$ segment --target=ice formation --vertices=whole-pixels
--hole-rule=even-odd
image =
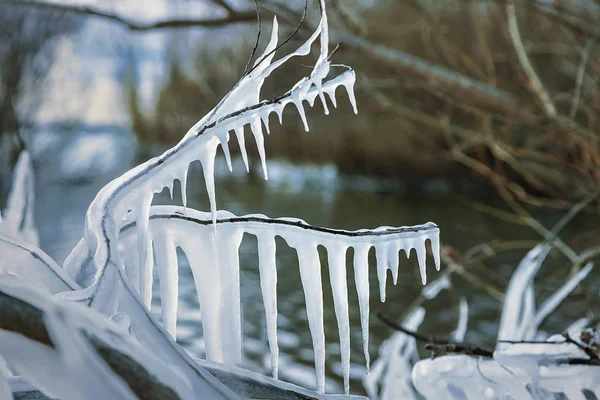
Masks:
[[[36,348],[45,354],[44,362],[58,365],[54,372],[73,378],[63,387],[40,372],[51,364],[36,365],[32,353],[21,359],[24,364],[15,368],[36,387],[46,393],[61,395],[70,389],[73,397],[87,398],[105,380],[110,398],[132,398],[132,392],[107,367],[86,335],[88,329],[145,367],[148,372],[161,378],[182,399],[207,391],[218,391],[223,399],[231,396],[175,343],[178,296],[177,248],[182,249],[189,261],[200,305],[207,359],[231,367],[241,363],[243,357],[240,300],[240,269],[238,251],[244,234],[257,236],[261,288],[265,310],[273,377],[278,377],[276,236],[280,237],[296,250],[315,356],[316,390],[323,393],[325,384],[325,340],[323,324],[323,294],[318,245],[327,248],[330,281],[340,336],[341,356],[345,392],[349,393],[350,340],[346,254],[351,247],[354,252],[354,272],[360,307],[363,348],[368,366],[369,275],[368,254],[372,247],[376,252],[380,299],[384,301],[388,268],[397,283],[399,250],[417,253],[422,282],[426,282],[426,241],[430,241],[435,266],[439,270],[439,228],[433,223],[410,227],[382,227],[372,230],[348,231],[315,227],[294,218],[271,219],[261,215],[236,216],[216,209],[214,163],[219,146],[230,168],[229,139],[236,135],[247,171],[248,165],[244,136],[244,128],[248,125],[256,143],[265,179],[268,175],[264,144],[264,128],[269,133],[269,116],[275,112],[281,123],[284,108],[291,103],[297,109],[305,129],[309,129],[304,105],[313,106],[318,96],[325,114],[329,114],[328,101],[337,107],[336,88],[344,86],[354,113],[357,109],[354,93],[355,73],[351,68],[339,65],[344,71],[330,79],[329,38],[325,2],[321,0],[321,20],[315,32],[295,51],[274,61],[278,40],[278,23],[274,18],[271,38],[262,56],[215,108],[190,129],[180,142],[160,156],[134,168],[101,189],[87,211],[83,237],[65,261],[63,271],[36,248],[0,237],[0,245],[20,249],[13,253],[35,259],[20,270],[13,265],[8,272],[30,278],[38,275],[45,280],[39,283],[54,295],[53,301],[43,303],[41,294],[26,292],[27,300],[43,311],[45,324],[56,349],[50,350],[0,330],[12,346],[22,345],[26,352]],[[261,87],[272,72],[293,57],[308,55],[319,38],[319,56],[310,74],[297,82],[289,91],[272,100],[260,100]],[[186,183],[189,165],[196,160],[201,163],[211,211],[206,213],[187,208]],[[172,192],[174,179],[180,181],[184,207],[152,207],[153,195],[167,188]],[[161,285],[162,327],[150,314],[155,259]],[[19,357],[4,345],[0,353],[8,352],[11,362],[19,364]],[[19,165],[17,175],[26,177],[27,169]],[[92,310],[87,317],[80,306],[89,306]],[[62,350],[66,348],[78,349],[75,355]],[[1,286],[14,295],[12,286]]]
[[[271,351],[273,376],[278,376],[277,311],[276,281],[277,275],[275,237],[280,237],[297,250],[303,287],[305,292],[309,325],[313,339],[318,388],[322,390],[324,385],[325,344],[323,326],[323,310],[321,268],[317,247],[324,246],[327,250],[331,284],[334,295],[334,305],[339,328],[343,370],[346,386],[349,379],[350,335],[346,273],[346,251],[352,247],[355,255],[354,264],[359,300],[365,349],[368,344],[368,252],[371,247],[376,248],[376,257],[387,261],[393,253],[397,260],[399,249],[406,249],[408,254],[413,246],[424,246],[427,239],[433,244],[438,242],[439,230],[435,224],[398,228],[385,227],[374,230],[348,231],[314,227],[298,219],[270,219],[262,215],[236,216],[225,211],[217,211],[216,228],[209,213],[172,206],[152,206],[149,218],[149,231],[153,242],[161,284],[161,295],[163,320],[168,331],[174,336],[176,323],[176,308],[169,306],[177,302],[177,284],[177,263],[174,255],[177,247],[181,248],[189,260],[197,287],[203,320],[208,360],[237,365],[241,359],[241,345],[239,270],[238,250],[244,234],[257,236],[260,282],[265,310],[269,345]],[[136,240],[136,219],[125,219],[119,238],[124,248],[129,248]],[[131,257],[125,257],[125,270],[136,277],[140,268],[134,253]],[[170,276],[165,282],[168,287],[163,289],[163,276]]]
[[[316,31],[295,51],[273,62],[278,40],[278,23],[274,18],[271,38],[262,56],[215,108],[190,129],[180,143],[163,154],[129,171],[103,188],[89,207],[83,239],[65,262],[67,272],[84,290],[61,295],[63,299],[82,302],[107,315],[124,309],[123,300],[112,295],[123,270],[134,294],[138,294],[148,309],[152,299],[153,252],[156,257],[161,285],[164,327],[175,335],[177,300],[177,279],[176,247],[180,247],[188,258],[198,293],[208,360],[234,365],[240,363],[242,355],[238,249],[244,232],[258,236],[261,286],[267,319],[268,339],[271,351],[273,376],[278,377],[277,314],[275,248],[274,236],[281,236],[297,250],[315,356],[316,388],[324,392],[325,342],[323,328],[323,304],[318,245],[323,245],[328,251],[335,310],[338,321],[346,393],[348,392],[350,348],[345,253],[352,246],[355,252],[355,275],[359,296],[365,354],[368,362],[368,250],[375,246],[381,301],[385,300],[386,271],[390,268],[395,283],[398,272],[398,252],[402,249],[408,254],[415,249],[420,266],[422,281],[426,280],[426,240],[430,240],[435,264],[439,270],[439,229],[433,224],[404,228],[388,228],[351,232],[312,227],[298,220],[272,220],[262,216],[237,217],[217,210],[214,179],[214,161],[219,145],[231,167],[228,142],[233,132],[240,145],[244,162],[248,167],[243,128],[248,124],[256,142],[266,180],[268,176],[265,156],[263,127],[269,132],[269,116],[275,112],[281,121],[284,108],[292,103],[299,113],[306,130],[309,129],[304,107],[307,102],[312,108],[318,96],[327,115],[327,98],[336,106],[335,90],[344,86],[353,109],[357,113],[354,91],[355,73],[351,68],[330,79],[329,38],[325,3],[321,0],[322,16]],[[286,93],[270,101],[260,101],[260,90],[265,80],[273,71],[293,57],[308,55],[318,38],[320,47],[319,55],[310,75],[303,78]],[[201,163],[211,211],[209,215],[186,209],[185,188],[189,164],[197,160]],[[171,189],[175,178],[181,182],[184,209],[168,209],[151,207],[153,195],[167,187]],[[138,329],[152,329],[147,323],[140,327],[132,316],[132,331],[138,335]],[[135,239],[127,238],[131,221],[135,221]]]
[[[550,249],[549,244],[541,244],[530,250],[520,263],[512,277],[506,294],[500,322],[497,346],[492,359],[459,354],[418,361],[413,370],[413,383],[421,395],[430,400],[445,399],[528,399],[535,400],[564,396],[568,399],[585,399],[588,392],[600,399],[600,367],[586,362],[590,358],[582,349],[571,343],[567,343],[561,335],[552,336],[544,342],[533,342],[543,321],[590,272],[593,266],[590,262],[569,279],[537,309],[533,281]],[[583,318],[564,330],[579,341],[583,327],[590,322]]]

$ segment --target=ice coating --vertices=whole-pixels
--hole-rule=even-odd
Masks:
[[[340,335],[340,344],[345,381],[348,382],[350,348],[349,341],[348,300],[345,254],[350,247],[354,252],[353,264],[356,289],[358,294],[365,356],[368,364],[369,272],[368,252],[372,248],[386,248],[385,255],[389,254],[387,247],[408,248],[439,236],[439,229],[432,223],[411,227],[385,227],[372,230],[348,231],[313,227],[301,220],[289,218],[271,219],[263,215],[236,216],[228,212],[219,211],[214,226],[211,213],[197,211],[174,206],[151,206],[149,229],[153,238],[157,238],[154,247],[159,270],[163,257],[159,253],[165,249],[173,249],[178,246],[183,250],[191,265],[200,303],[209,359],[233,365],[240,361],[242,350],[239,326],[240,316],[238,251],[243,235],[247,233],[257,237],[261,293],[263,297],[272,367],[274,377],[278,376],[277,311],[277,295],[276,236],[280,237],[290,246],[297,250],[311,333],[314,343],[318,388],[324,381],[324,348],[321,264],[316,247],[323,246],[327,250],[330,280]],[[136,236],[135,219],[131,215],[125,222],[119,237],[126,242]],[[174,326],[176,319],[175,311],[167,312],[162,319]],[[136,268],[127,264],[126,270]],[[158,239],[168,242],[159,245]],[[126,263],[137,262],[129,258]],[[220,335],[221,341],[214,339]],[[169,271],[175,274],[176,268]]]

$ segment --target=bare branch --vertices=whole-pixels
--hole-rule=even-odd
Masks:
[[[441,338],[432,336],[428,336],[405,328],[403,326],[396,323],[381,313],[377,313],[376,317],[381,320],[384,324],[393,329],[400,332],[412,337],[417,341],[425,343],[443,344],[446,345],[451,342],[446,338]]]
[[[228,4],[226,0],[212,0],[213,2],[214,3],[220,6],[226,10],[231,14],[236,14],[237,12],[232,6]]]
[[[588,62],[590,56],[597,42],[597,38],[596,37],[589,39],[584,49],[579,66],[577,72],[575,87],[572,104],[571,110],[569,114],[570,118],[575,118],[579,107],[580,100],[585,72]]]
[[[521,38],[516,17],[515,5],[513,0],[509,0],[506,5],[506,9],[509,35],[521,66],[528,79],[530,86],[529,88],[538,99],[547,115],[551,118],[555,118],[557,111],[542,83],[534,69],[527,54]]]
[[[254,0],[255,7],[256,11],[257,25],[257,32],[255,44],[252,50],[249,58],[244,69],[243,76],[247,75],[248,70],[258,48],[262,30],[262,24],[260,12],[258,2],[258,0]]]
[[[33,0],[0,0],[0,4],[18,7],[25,7],[42,10],[62,12],[85,16],[101,18],[119,24],[132,31],[145,31],[165,29],[197,27],[216,27],[223,26],[235,23],[246,23],[255,20],[256,16],[254,11],[237,12],[224,17],[209,18],[201,19],[171,19],[148,23],[140,23],[114,13],[109,13],[93,7],[55,3]]]

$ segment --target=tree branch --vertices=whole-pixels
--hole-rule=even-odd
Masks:
[[[509,0],[506,5],[506,9],[509,35],[521,66],[529,82],[529,88],[538,99],[547,115],[552,119],[556,116],[557,111],[548,94],[531,63],[522,42],[516,17],[515,5],[513,0]]]
[[[228,4],[226,0],[213,0],[213,4],[214,3],[220,6],[226,10],[229,14],[236,14],[237,12],[232,6]]]
[[[51,3],[35,0],[0,0],[0,4],[18,7],[24,7],[42,10],[69,13],[82,16],[94,17],[104,19],[119,24],[132,31],[145,31],[167,29],[197,27],[218,27],[236,23],[244,23],[255,21],[257,14],[253,11],[247,11],[230,13],[228,16],[202,19],[172,19],[164,20],[148,23],[137,22],[117,14],[106,12],[94,7],[64,4],[60,3]]]

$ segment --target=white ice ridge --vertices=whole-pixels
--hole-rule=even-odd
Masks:
[[[298,219],[270,219],[262,215],[237,216],[225,211],[218,211],[215,226],[209,213],[173,206],[151,206],[150,211],[149,230],[155,253],[161,284],[161,297],[164,326],[174,337],[176,328],[177,280],[178,267],[175,255],[177,246],[182,249],[190,263],[196,285],[202,316],[208,360],[232,365],[239,364],[242,356],[239,267],[238,250],[244,234],[251,234],[258,238],[260,282],[267,321],[268,339],[271,352],[273,377],[277,377],[278,364],[276,283],[277,279],[275,236],[280,237],[297,250],[315,356],[318,390],[324,391],[325,339],[323,329],[323,304],[321,270],[317,247],[321,245],[327,249],[330,278],[340,336],[341,353],[346,393],[349,389],[350,337],[346,272],[346,252],[353,247],[355,255],[354,267],[360,307],[365,354],[368,358],[368,339],[369,297],[368,252],[373,246],[379,265],[390,265],[397,269],[399,251],[404,250],[408,256],[412,248],[418,248],[425,254],[425,241],[430,240],[435,264],[439,270],[439,229],[433,222],[417,226],[396,228],[384,227],[373,230],[348,231],[314,227]],[[136,220],[132,217],[125,220],[119,237],[124,250],[136,242]],[[125,270],[128,276],[139,276],[140,265],[134,257],[125,257]],[[419,257],[421,272],[425,270],[425,257]],[[152,293],[152,287],[141,287],[141,293]],[[379,284],[386,283],[383,277]]]

